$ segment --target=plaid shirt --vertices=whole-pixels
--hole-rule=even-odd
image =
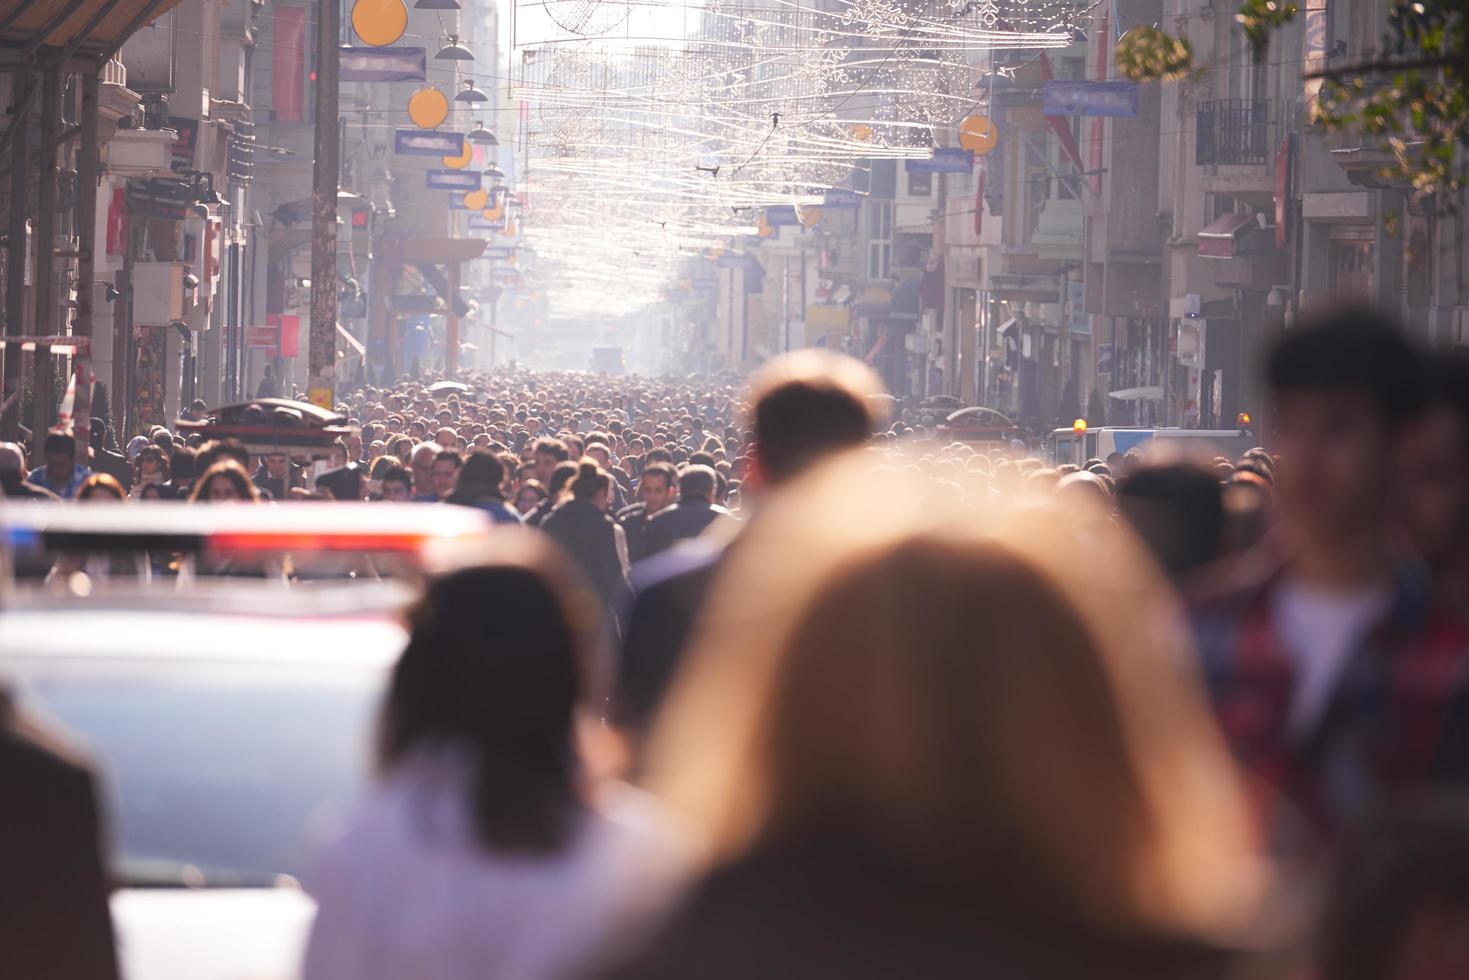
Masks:
[[[1290,731],[1290,715],[1297,684],[1296,670],[1273,623],[1273,594],[1282,579],[1282,564],[1260,552],[1246,557],[1221,587],[1195,601],[1190,611],[1209,689],[1223,733],[1256,789],[1266,794],[1267,824],[1279,834],[1295,816],[1326,841],[1376,806],[1427,787],[1469,784],[1469,623],[1436,605],[1423,578],[1405,570],[1395,578],[1392,600],[1384,616],[1352,651],[1319,720],[1305,734]]]

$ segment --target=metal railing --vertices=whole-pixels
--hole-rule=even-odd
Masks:
[[[1274,104],[1270,100],[1229,99],[1199,102],[1196,113],[1196,165],[1250,165],[1267,163],[1273,151],[1271,140],[1271,111]]]

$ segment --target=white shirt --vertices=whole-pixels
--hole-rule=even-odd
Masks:
[[[322,853],[308,888],[320,904],[306,952],[304,980],[531,980],[562,977],[596,957],[614,937],[624,939],[665,907],[679,882],[678,841],[670,823],[648,796],[621,788],[603,805],[591,811],[560,853],[548,856],[501,855],[483,848],[475,838],[466,803],[467,767],[462,756],[442,752],[406,759],[351,815],[344,833]]]
[[[1296,675],[1290,715],[1290,733],[1306,737],[1321,719],[1353,653],[1358,649],[1366,633],[1381,620],[1390,603],[1391,591],[1384,583],[1346,592],[1323,590],[1286,576],[1273,595],[1272,620]]]

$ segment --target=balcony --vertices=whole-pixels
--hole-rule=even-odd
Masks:
[[[1229,99],[1199,102],[1196,115],[1196,164],[1201,166],[1260,165],[1269,161],[1273,153],[1271,111],[1274,105],[1270,100]]]

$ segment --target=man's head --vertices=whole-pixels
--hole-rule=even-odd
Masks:
[[[545,485],[549,486],[551,475],[557,463],[569,460],[571,454],[563,441],[553,438],[544,438],[536,441],[533,450],[536,478]]]
[[[434,440],[442,449],[451,449],[455,448],[457,434],[454,429],[448,426],[441,426],[435,433]]]
[[[43,452],[47,477],[53,485],[63,485],[71,480],[75,468],[76,448],[74,437],[61,432],[52,432],[47,435],[43,444]]]
[[[674,498],[674,490],[678,481],[677,473],[670,463],[659,462],[645,468],[638,487],[639,496],[645,507],[645,515],[650,517],[671,504]]]
[[[109,442],[109,429],[105,420],[98,417],[91,417],[89,424],[89,445],[95,450],[100,450],[106,448]]]
[[[711,467],[700,464],[686,466],[679,475],[679,490],[680,500],[684,502],[702,501],[712,504],[718,480],[716,473]]]
[[[1425,388],[1424,371],[1419,356],[1392,321],[1372,312],[1345,310],[1320,317],[1286,333],[1276,344],[1267,361],[1267,380],[1274,404],[1275,440],[1272,447],[1282,460],[1277,495],[1284,521],[1309,539],[1380,532],[1402,430],[1420,409]]]
[[[283,453],[271,453],[264,456],[265,468],[270,479],[277,480],[283,480],[287,478],[289,467],[289,457]]]
[[[760,478],[769,485],[786,482],[825,456],[863,444],[872,433],[876,421],[871,396],[883,393],[881,384],[872,370],[850,357],[809,349],[780,357],[763,369],[752,384],[753,419],[755,436],[754,454]]]
[[[462,456],[456,451],[443,451],[435,458],[432,465],[433,492],[442,500],[452,494],[456,486],[463,461]]]
[[[410,457],[410,461],[415,491],[421,494],[433,492],[433,463],[441,451],[440,447],[434,443],[420,443],[413,448]]]
[[[412,477],[408,470],[400,466],[394,465],[388,467],[382,477],[381,483],[383,500],[390,502],[410,502],[413,496]]]
[[[23,475],[25,459],[23,450],[18,444],[11,442],[0,443],[0,473],[9,474],[19,474]]]

